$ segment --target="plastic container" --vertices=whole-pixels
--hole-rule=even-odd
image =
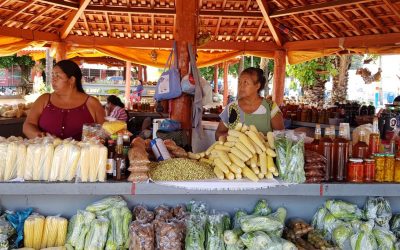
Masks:
[[[386,157],[385,163],[384,174],[384,181],[387,182],[393,182],[394,180],[394,173],[395,163],[395,159],[393,154],[388,154]]]
[[[365,159],[364,162],[364,182],[374,182],[375,178],[375,160],[371,159]],[[400,172],[399,173],[400,175]]]
[[[384,178],[385,164],[386,161],[385,156],[384,154],[375,154],[375,181],[378,182],[384,182]]]
[[[350,182],[362,183],[364,179],[364,167],[363,160],[361,159],[355,159],[353,158],[349,160],[348,166],[347,181]]]
[[[158,138],[154,139],[153,139],[150,144],[153,152],[157,160],[157,161],[161,161],[166,160],[171,158],[171,157],[162,139]]]

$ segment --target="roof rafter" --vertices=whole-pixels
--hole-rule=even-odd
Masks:
[[[358,6],[356,7],[360,8],[363,13],[373,22],[375,26],[379,27],[383,32],[387,33],[388,31],[386,27],[384,27],[380,21],[376,18],[375,17],[373,13],[366,7],[362,4],[361,3],[356,5]]]
[[[92,33],[89,25],[86,18],[85,14],[83,12],[82,16],[83,20],[89,35],[93,34]]]
[[[333,8],[334,12],[340,17],[343,19],[346,24],[352,28],[357,35],[361,35],[362,33],[358,26],[352,22],[344,13],[335,8]]]
[[[52,11],[53,7],[54,6],[50,6],[50,7],[45,9],[42,13],[34,15],[28,20],[25,22],[23,24],[22,28],[27,28],[29,25],[31,23],[40,17],[51,11]]]
[[[108,13],[106,13],[108,12],[104,13],[106,20],[107,30],[107,34],[108,32],[109,37],[112,37],[112,32],[110,23]]]
[[[4,0],[1,4],[0,2],[0,7],[1,7],[7,3],[11,1],[12,0]]]
[[[128,19],[129,22],[129,32],[132,36],[133,32],[132,19],[132,17],[130,13],[129,12],[128,16],[129,21]]]
[[[271,13],[270,17],[273,18],[297,14],[314,11],[316,11],[328,9],[335,7],[339,7],[356,4],[357,3],[362,3],[374,1],[375,0],[336,0],[332,1],[328,1],[323,3],[314,4],[300,7],[297,7],[285,10],[280,11],[276,11],[272,13]]]
[[[312,12],[316,18],[320,20],[323,24],[329,28],[331,32],[335,34],[337,37],[344,36],[344,35],[333,26],[322,14],[319,14],[315,12]]]
[[[278,33],[273,24],[268,12],[269,12],[268,6],[266,0],[256,0],[258,5],[269,28],[275,41],[278,46],[282,46],[283,45],[283,41],[281,36],[280,33]]]
[[[252,0],[248,0],[245,6],[245,12],[247,12],[250,6]]]
[[[391,1],[392,0],[383,0],[383,1],[387,7],[389,7],[390,10],[396,15],[399,20],[400,20],[400,11],[395,7]]]
[[[241,27],[242,27],[244,21],[244,17],[243,19],[242,17],[239,23],[238,28],[235,35],[235,40],[237,40],[237,38],[240,32]]]
[[[312,29],[311,25],[302,20],[302,18],[300,17],[295,16],[297,15],[293,15],[293,18],[299,23],[306,29],[310,31],[317,39],[320,39],[320,36],[319,36],[317,31],[313,28]]]
[[[35,3],[36,0],[30,0],[24,4],[17,10],[12,14],[7,16],[0,22],[0,26],[2,26],[8,21],[20,14],[20,13],[28,8],[31,4]]]
[[[217,26],[215,32],[215,36],[217,36],[219,32],[220,27],[222,19],[222,17],[219,17],[217,24]]]
[[[266,21],[262,20],[260,23],[260,24],[255,35],[255,39],[253,40],[258,41],[258,38],[263,26],[264,26],[264,22]]]
[[[30,29],[11,28],[3,26],[1,26],[0,29],[0,35],[16,37],[21,38],[28,40],[35,41],[52,41],[59,42],[60,40],[58,35],[53,33],[29,30]]]
[[[55,18],[46,24],[40,27],[40,30],[43,30],[49,26],[53,25],[53,23],[54,23],[70,13],[72,11],[67,11],[63,13],[57,18]]]
[[[64,25],[60,30],[60,35],[62,39],[66,38],[69,34],[72,29],[78,20],[80,16],[81,16],[91,0],[80,0],[80,4],[78,10],[74,10],[70,15]]]

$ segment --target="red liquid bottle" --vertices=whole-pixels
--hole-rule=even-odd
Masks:
[[[349,157],[349,152],[350,144],[348,140],[346,138],[345,130],[344,126],[341,126],[339,132],[339,137],[334,140],[334,165],[333,169],[334,169],[333,179],[336,181],[345,181],[347,176],[347,164]]]
[[[325,136],[320,140],[319,151],[320,149],[320,154],[326,157],[327,161],[325,172],[325,180],[328,181],[333,179],[333,164],[334,154],[333,141],[331,138],[331,133],[330,128],[326,128],[325,132]]]
[[[353,158],[357,158],[364,159],[369,157],[369,148],[366,142],[365,141],[365,133],[362,129],[360,132],[359,140],[353,147],[352,156]]]

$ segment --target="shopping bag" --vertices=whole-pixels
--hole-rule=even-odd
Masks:
[[[158,81],[156,86],[156,90],[154,98],[158,101],[166,100],[175,98],[181,96],[182,92],[180,81],[180,75],[178,69],[177,62],[177,58],[176,43],[174,40],[173,48],[169,56],[165,66],[164,71]],[[166,70],[167,66],[170,69]]]
[[[185,93],[192,95],[196,94],[195,93],[195,81],[194,77],[192,73],[191,66],[191,65],[189,62],[189,67],[188,74],[183,77],[181,83],[182,92]]]

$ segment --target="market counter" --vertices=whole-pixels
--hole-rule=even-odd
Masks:
[[[0,120],[0,136],[6,137],[15,136],[23,136],[23,134],[22,130],[23,124],[26,118],[27,117],[15,118],[7,118],[1,117]]]
[[[33,206],[38,212],[48,215],[55,214],[61,214],[68,217],[73,215],[77,209],[83,209],[92,202],[111,195],[122,195],[131,207],[138,204],[145,204],[151,208],[161,204],[174,205],[181,203],[186,203],[191,200],[199,200],[204,201],[214,209],[222,211],[234,212],[237,207],[250,210],[260,198],[266,199],[273,208],[284,206],[288,209],[288,216],[293,217],[301,217],[309,220],[317,209],[328,199],[340,199],[354,203],[362,207],[365,203],[366,197],[371,196],[384,196],[389,200],[394,213],[400,212],[400,184],[302,184],[276,187],[267,189],[232,191],[226,190],[213,191],[192,190],[163,186],[152,183],[144,183],[134,184],[126,182],[86,183],[42,183],[27,182],[23,183],[0,183],[0,203],[6,209],[19,209]]]

